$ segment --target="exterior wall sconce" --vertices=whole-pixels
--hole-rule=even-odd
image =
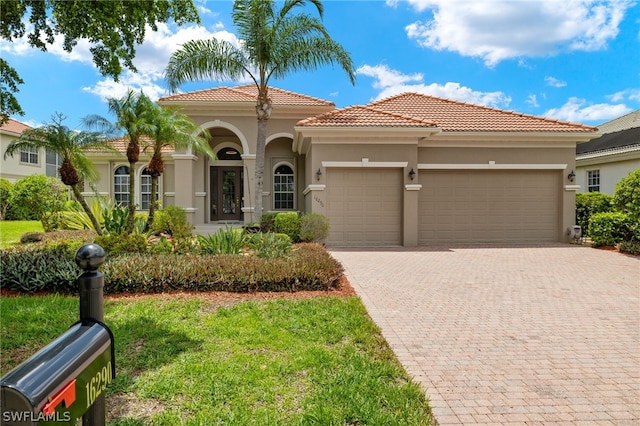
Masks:
[[[410,179],[410,180],[414,180],[416,173],[414,169],[412,167],[410,171],[409,171],[408,175]]]
[[[568,176],[567,177],[570,182],[574,182],[576,174],[575,176],[575,174],[573,170],[568,174]]]
[[[317,181],[319,181],[321,177],[322,173],[320,167],[316,172],[315,174],[317,179]]]

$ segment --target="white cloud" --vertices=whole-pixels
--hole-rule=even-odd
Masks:
[[[626,99],[640,102],[640,89],[626,89],[607,96],[606,97],[609,101],[614,102],[618,102],[622,101]]]
[[[151,100],[156,100],[168,94],[168,90],[164,87],[155,83],[151,75],[142,72],[136,73],[127,70],[123,74],[117,83],[110,78],[98,81],[95,85],[81,88],[83,91],[94,94],[105,100],[108,98],[120,98],[125,96],[130,89],[138,91],[142,90]]]
[[[543,114],[548,117],[574,122],[595,121],[607,121],[619,117],[632,111],[632,109],[623,104],[590,104],[584,99],[580,99],[576,97],[571,97],[562,107],[548,110]]]
[[[550,76],[546,76],[544,80],[547,85],[553,87],[559,88],[567,86],[566,82],[555,78],[555,77]]]
[[[609,41],[617,36],[620,24],[627,9],[634,4],[629,0],[608,1],[602,0],[529,1],[498,0],[486,1],[437,0],[407,0],[418,13],[429,11],[433,18],[412,23],[405,28],[408,36],[427,48],[457,52],[463,56],[480,57],[489,68],[506,59],[533,56],[548,56],[563,51],[583,50],[588,51],[604,49]]]
[[[528,96],[526,101],[525,102],[535,108],[539,107],[538,101],[537,100],[537,96],[534,94],[532,94]]]
[[[374,66],[364,65],[356,70],[356,74],[365,75],[374,78],[373,87],[381,89],[375,100],[378,100],[406,92],[413,92],[476,104],[495,107],[507,107],[512,100],[501,91],[492,92],[480,92],[464,86],[456,82],[448,82],[443,85],[434,83],[428,85],[423,83],[423,75],[418,73],[409,75],[401,74],[399,71],[390,69],[385,65],[378,65]]]

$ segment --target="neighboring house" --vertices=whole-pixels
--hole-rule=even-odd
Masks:
[[[633,171],[640,169],[640,110],[638,110],[598,126],[602,136],[598,138],[577,146],[576,151],[576,183],[580,185],[579,192],[590,192],[597,191],[608,194],[613,195],[618,182]]]
[[[410,246],[446,243],[566,241],[566,228],[575,224],[575,186],[569,179],[570,172],[575,169],[575,145],[599,136],[597,128],[411,93],[403,94],[362,106],[336,109],[334,103],[274,88],[270,88],[274,111],[268,123],[263,198],[264,212],[291,211],[317,212],[328,216],[331,227],[327,244],[353,246]],[[249,85],[232,88],[223,87],[175,95],[159,99],[162,105],[180,106],[201,128],[210,130],[212,147],[219,159],[212,161],[190,152],[165,153],[166,170],[161,178],[159,196],[163,206],[176,205],[186,208],[190,221],[196,225],[228,221],[253,222],[255,151],[257,127],[255,113],[256,87]],[[119,201],[128,198],[128,165],[125,158],[96,153],[93,158],[103,177],[97,186],[100,192]],[[143,208],[150,195],[144,172],[146,160],[142,159],[135,170],[140,178],[139,198],[133,201]]]
[[[9,156],[5,159],[4,156],[6,149],[11,142],[19,138],[23,131],[31,127],[16,120],[10,119],[0,128],[0,145],[1,149],[0,156],[0,178],[4,178],[12,182],[14,182],[26,176],[37,174],[44,174],[50,176],[56,177],[62,160],[56,153],[48,151],[44,149],[24,148],[20,153],[16,153],[13,157]]]

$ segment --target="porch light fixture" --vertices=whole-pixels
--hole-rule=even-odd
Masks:
[[[416,174],[416,173],[412,167],[408,174],[409,178],[412,180],[414,180],[414,178]]]
[[[321,177],[322,173],[320,169],[320,168],[316,171],[315,175],[316,174],[317,181],[319,181]]]
[[[575,176],[575,174],[573,170],[567,175],[568,179],[570,182],[574,182],[576,174]]]

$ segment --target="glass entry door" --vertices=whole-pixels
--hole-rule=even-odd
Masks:
[[[214,166],[210,168],[210,221],[233,220],[242,220],[243,174],[242,167],[216,167]]]

